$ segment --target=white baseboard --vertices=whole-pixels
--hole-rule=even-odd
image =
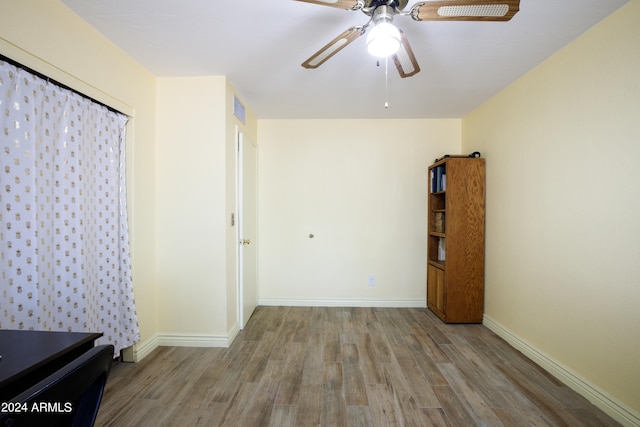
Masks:
[[[373,307],[396,308],[426,308],[426,301],[423,299],[409,299],[387,300],[336,299],[299,299],[265,298],[259,298],[258,305],[266,306],[291,306],[314,307]]]
[[[158,336],[156,335],[148,340],[144,342],[139,343],[134,346],[133,357],[133,362],[139,362],[147,356],[154,350],[159,346],[158,340]]]
[[[177,334],[161,333],[146,341],[136,344],[134,348],[134,362],[138,362],[143,359],[158,347],[163,346],[188,347],[220,347],[225,348],[229,347],[240,331],[236,323],[227,336],[199,334]]]
[[[531,345],[496,321],[485,315],[483,319],[483,324],[514,347],[557,378],[566,385],[584,397],[597,407],[620,423],[624,426],[640,426],[640,414],[616,399],[600,388],[581,377],[577,374],[535,347]]]
[[[229,347],[231,344],[235,339],[240,331],[238,322],[236,323],[228,333],[227,341],[228,343],[227,347]]]
[[[228,336],[218,335],[196,334],[170,334],[167,333],[158,335],[159,346],[191,347],[229,347],[231,340]]]

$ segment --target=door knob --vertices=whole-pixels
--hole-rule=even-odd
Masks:
[[[245,245],[249,245],[251,243],[249,239],[241,239],[240,242],[240,244]]]

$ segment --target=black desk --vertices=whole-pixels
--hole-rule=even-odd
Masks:
[[[93,347],[95,340],[101,337],[103,333],[86,333],[10,330],[0,330],[0,402],[5,401],[17,395],[59,369]]]

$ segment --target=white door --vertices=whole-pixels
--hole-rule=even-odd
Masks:
[[[239,323],[240,329],[244,329],[248,321],[257,305],[257,174],[257,145],[241,132],[237,132],[238,148],[238,216],[237,220],[238,226],[238,303]]]

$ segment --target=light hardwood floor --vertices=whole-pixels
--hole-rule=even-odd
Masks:
[[[424,309],[270,307],[259,307],[229,349],[160,347],[137,364],[116,363],[111,371],[96,426],[275,426],[571,426],[615,426],[616,422],[532,362],[482,325],[447,325]]]

